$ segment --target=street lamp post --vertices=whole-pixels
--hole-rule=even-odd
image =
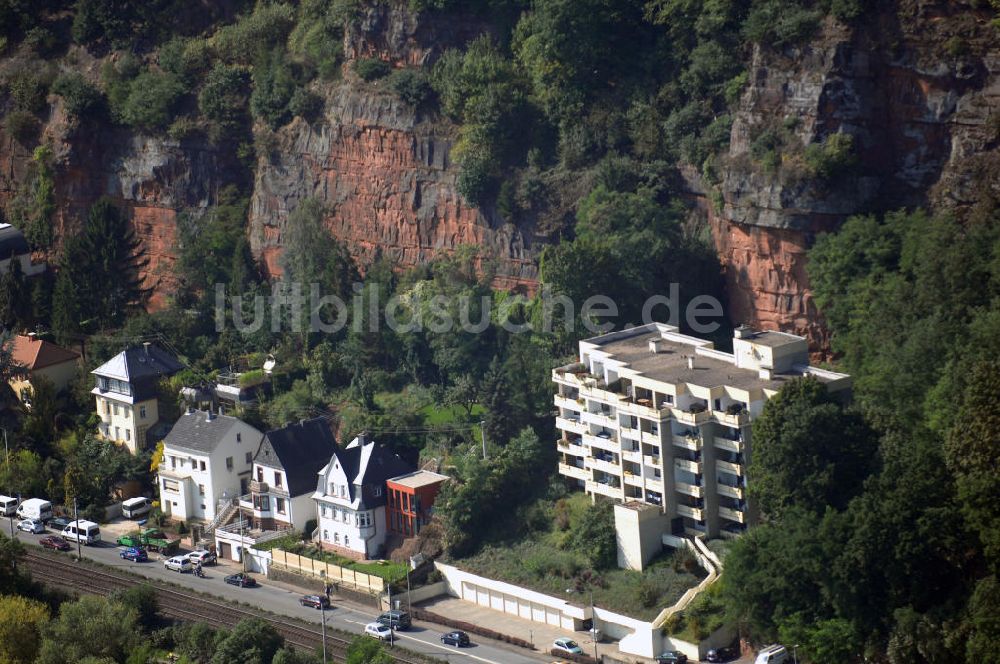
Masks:
[[[600,659],[598,651],[598,644],[596,636],[596,625],[594,609],[593,585],[588,584],[590,594],[591,620],[591,625],[590,634],[594,647],[594,657],[595,661],[600,662]],[[572,588],[567,588],[566,591],[569,594],[573,594],[578,591]]]
[[[800,645],[796,644],[792,646],[793,650],[793,658],[794,664],[798,664],[797,657],[797,649]]]

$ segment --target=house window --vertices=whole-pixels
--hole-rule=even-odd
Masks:
[[[125,439],[126,441],[130,441],[131,439],[130,435],[130,431],[131,430],[127,429],[125,431]]]
[[[206,469],[206,463],[203,459],[201,462],[200,460],[200,469],[201,471],[205,471]]]
[[[334,542],[335,544],[339,544],[339,533],[334,532]]]
[[[241,433],[238,432],[236,435],[236,441],[237,443],[241,443]]]
[[[265,495],[254,495],[254,508],[258,511],[264,512],[265,511],[269,511],[270,507],[269,496]]]
[[[201,510],[205,510],[206,509],[206,505],[205,504],[201,504],[200,507]]]
[[[281,514],[286,514],[285,505],[285,499],[278,497],[276,500],[276,511]]]
[[[129,419],[131,416],[131,410],[129,407],[125,406],[124,408],[123,406],[123,415],[125,419]]]
[[[176,464],[177,458],[173,456],[170,456],[171,468],[172,469],[176,469]]]
[[[346,486],[344,485],[340,485],[339,488],[339,493],[340,497],[346,497]]]
[[[110,402],[106,401],[103,402],[104,406],[104,410],[106,415],[110,415],[111,411],[111,409]]]
[[[275,471],[274,476],[274,483],[276,487],[281,487],[282,485],[282,476],[280,472]]]
[[[167,479],[163,479],[163,488],[165,491],[176,492],[179,490],[179,483],[175,480]]]
[[[226,460],[226,466],[227,470],[231,472],[234,468],[234,462],[233,457],[227,457]]]
[[[139,408],[139,418],[142,419],[146,419],[146,406],[142,404]]]
[[[199,495],[204,496],[205,494],[205,487],[203,484],[199,484],[198,487],[199,491]]]
[[[321,506],[321,516],[325,519],[328,515],[328,508],[324,505],[325,506]]]
[[[115,440],[119,440],[121,439],[120,428],[121,427],[116,426],[115,429]]]
[[[347,547],[349,546],[349,536],[345,534],[344,539],[344,546]]]
[[[329,483],[328,490],[328,494],[332,496],[332,495],[336,495],[335,486],[333,483]]]
[[[380,486],[377,486],[373,487],[372,493],[374,497],[380,497],[382,494],[382,487]]]
[[[118,416],[119,414],[119,409],[118,404],[114,404],[113,407],[113,412],[114,416]]]
[[[358,514],[358,525],[361,527],[367,527],[371,526],[371,516],[370,512],[362,512]]]
[[[350,517],[348,510],[344,509],[346,510],[341,510],[341,517],[343,522],[345,523],[349,523]]]
[[[323,530],[323,540],[326,541],[330,541],[329,536],[329,534],[327,530]]]
[[[262,483],[263,481],[263,469],[258,467],[257,472],[257,481]]]
[[[248,451],[245,455],[245,462],[248,464],[252,464],[252,453]]]

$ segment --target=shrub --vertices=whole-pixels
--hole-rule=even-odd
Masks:
[[[198,98],[199,109],[206,118],[219,124],[224,130],[228,131],[243,124],[246,118],[246,112],[249,89],[249,76],[243,68],[224,65],[219,63],[210,71]]]
[[[356,60],[353,67],[356,74],[365,81],[370,82],[387,76],[391,70],[389,63],[373,58],[363,58]]]
[[[48,29],[42,26],[35,26],[26,33],[23,41],[24,45],[39,55],[48,55],[54,50],[58,43],[55,35]]]
[[[853,136],[842,133],[829,135],[823,144],[813,144],[807,147],[805,154],[805,160],[808,168],[816,177],[827,180],[837,177],[843,174],[857,163],[857,158],[854,152]]]
[[[747,38],[761,44],[776,47],[802,42],[814,33],[819,26],[822,14],[819,10],[806,8],[793,0],[766,0],[754,4],[744,23],[743,30]]]
[[[148,129],[166,128],[173,116],[173,112],[177,102],[184,92],[183,86],[172,74],[147,71],[140,74],[128,83],[128,92],[118,109],[118,119],[127,125]]]
[[[291,99],[288,104],[288,110],[294,115],[311,122],[319,115],[323,107],[323,98],[316,94],[304,88],[297,88],[292,95]]]
[[[458,192],[469,202],[474,205],[480,205],[492,195],[496,188],[496,180],[494,174],[494,163],[490,156],[480,151],[469,154],[464,154],[461,160],[461,168],[456,185]]]
[[[185,521],[181,521],[177,526],[176,530],[179,535],[183,535],[188,533],[189,531],[188,527]]]
[[[388,83],[394,92],[405,102],[416,108],[428,99],[432,91],[428,77],[424,72],[418,69],[407,68],[394,71],[389,77]]]
[[[158,63],[161,68],[177,77],[186,87],[190,88],[203,76],[212,60],[209,46],[207,40],[197,38],[187,39],[178,37],[169,41],[161,47],[157,55]]]
[[[99,107],[103,99],[103,93],[77,72],[68,72],[59,76],[53,84],[52,91],[63,98],[67,112],[74,117],[82,118],[87,116]]]
[[[86,520],[92,521],[96,523],[100,523],[106,521],[106,514],[104,506],[94,503],[92,503],[85,508],[81,513],[81,517]]]
[[[15,109],[35,113],[41,111],[44,107],[46,102],[47,84],[42,75],[36,72],[34,68],[23,68],[14,74],[8,85],[11,97],[14,103]]]
[[[195,119],[188,116],[181,116],[174,121],[167,130],[168,135],[175,140],[181,141],[192,137],[201,132],[202,128],[199,123]]]
[[[276,128],[286,123],[289,118],[288,106],[296,86],[294,78],[281,51],[275,50],[265,60],[254,67],[253,76],[253,89],[250,100],[251,111],[254,116],[262,119],[272,128]]]
[[[251,14],[245,16],[235,23],[222,28],[213,36],[211,41],[217,53],[224,61],[245,64],[251,64],[263,53],[284,41],[294,24],[295,12],[294,8],[286,4],[276,4],[258,3]]]
[[[26,144],[32,142],[37,136],[40,126],[36,117],[31,113],[21,110],[16,110],[9,112],[4,120],[4,129],[6,133],[22,144]]]

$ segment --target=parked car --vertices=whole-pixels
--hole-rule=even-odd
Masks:
[[[394,610],[390,610],[381,614],[376,620],[381,623],[396,630],[405,630],[410,628],[411,624],[411,620],[410,616],[406,611]]]
[[[759,651],[756,657],[754,664],[783,664],[791,659],[786,648],[781,645],[775,644],[766,647]]]
[[[459,647],[470,646],[470,639],[467,633],[457,630],[442,635],[441,638],[442,643],[446,645],[453,645]]]
[[[129,547],[120,551],[120,556],[122,559],[129,560],[136,562],[143,562],[148,561],[148,555],[143,549],[139,548]]]
[[[164,567],[167,569],[180,572],[189,572],[194,568],[187,556],[175,556],[164,561]]]
[[[47,536],[39,539],[39,543],[42,547],[56,550],[65,551],[71,550],[71,545],[60,537],[52,536]]]
[[[679,651],[675,650],[665,651],[656,657],[655,660],[658,664],[686,664],[688,660],[687,656]]]
[[[54,531],[60,532],[72,523],[72,520],[67,517],[59,516],[60,517],[55,517],[49,521],[49,526],[53,528]]]
[[[727,662],[737,657],[737,650],[732,647],[722,647],[708,650],[706,654],[706,661],[713,664]]]
[[[245,573],[241,572],[232,575],[226,576],[224,580],[228,584],[235,585],[241,587],[253,587],[257,585],[256,580],[251,576]]]
[[[366,625],[363,632],[367,635],[382,641],[391,641],[393,637],[390,628],[380,622],[375,621]]]
[[[200,562],[203,565],[215,564],[217,561],[217,555],[213,552],[206,550],[196,550],[186,555],[192,563],[196,565]]]
[[[34,518],[22,519],[17,525],[17,530],[37,534],[45,533],[45,525],[40,519]]]
[[[559,637],[553,643],[553,649],[559,651],[571,654],[583,654],[583,650],[577,642],[570,638],[566,637]]]
[[[310,606],[318,609],[330,606],[330,600],[324,595],[303,595],[299,601],[302,606]]]

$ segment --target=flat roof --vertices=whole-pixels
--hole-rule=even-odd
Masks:
[[[758,345],[770,347],[778,347],[795,343],[805,342],[805,339],[796,335],[775,331],[755,331],[748,334],[744,339]]]
[[[600,337],[586,341],[597,346],[611,357],[646,377],[664,383],[688,383],[707,388],[726,386],[742,389],[761,388],[777,390],[786,382],[810,373],[807,367],[795,367],[794,371],[783,373],[773,373],[770,380],[762,379],[758,370],[736,367],[735,361],[719,360],[717,356],[733,357],[728,354],[711,351],[716,357],[696,352],[696,346],[665,338],[657,331],[623,337],[611,338],[602,341]],[[831,373],[827,375],[814,374],[822,383],[831,382],[843,376]],[[649,342],[654,339],[659,340],[659,352],[654,353],[649,350]],[[695,357],[695,369],[689,369],[687,359],[690,355]]]
[[[419,488],[441,482],[448,479],[448,476],[425,470],[419,470],[389,479],[385,481],[409,488]]]

